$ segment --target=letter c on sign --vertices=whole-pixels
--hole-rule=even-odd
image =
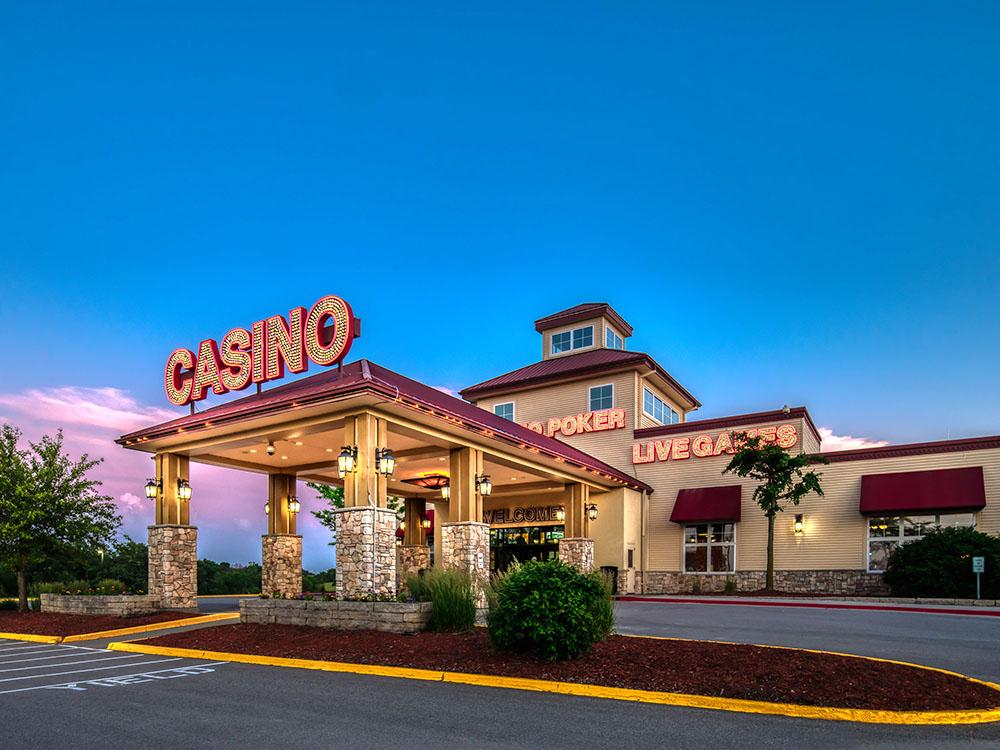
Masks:
[[[182,406],[190,402],[193,386],[194,353],[188,349],[180,348],[171,353],[167,360],[164,373],[164,382],[166,394],[171,403]],[[186,373],[182,373],[182,369],[186,370]]]

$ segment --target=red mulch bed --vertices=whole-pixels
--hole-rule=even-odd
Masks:
[[[198,614],[175,612],[158,612],[153,614],[129,617],[122,617],[103,615],[78,615],[38,612],[21,613],[14,611],[0,611],[0,632],[61,636],[75,635],[151,624],[192,617]]]
[[[980,709],[1000,706],[1000,691],[938,672],[866,660],[794,650],[690,641],[672,641],[614,636],[596,645],[591,653],[571,662],[543,663],[529,656],[493,652],[486,632],[481,629],[469,634],[423,633],[407,636],[371,631],[340,631],[291,625],[226,625],[154,637],[143,642],[163,646],[234,652],[260,655],[395,666],[553,680],[615,687],[833,707],[893,710],[939,710]]]

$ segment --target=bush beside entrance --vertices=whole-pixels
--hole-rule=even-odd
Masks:
[[[894,596],[911,597],[974,598],[976,593],[976,577],[972,570],[972,556],[985,556],[985,571],[981,576],[981,597],[991,599],[1000,598],[1000,538],[966,528],[935,529],[919,540],[902,545],[892,553],[884,579]]]
[[[606,639],[614,626],[610,589],[598,573],[585,574],[559,560],[527,562],[494,579],[491,589],[488,628],[492,643],[499,650],[528,652],[550,661],[575,658],[590,650],[593,643]]]

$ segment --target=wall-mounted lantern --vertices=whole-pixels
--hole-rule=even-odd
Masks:
[[[450,484],[446,484],[441,487],[441,494],[442,498],[446,500],[450,499]]]
[[[270,502],[266,502],[264,506],[264,511],[266,515],[270,515]]]
[[[566,514],[564,507],[559,507],[555,513],[555,519],[560,522],[564,522]]]
[[[595,521],[598,517],[598,506],[592,503],[586,506],[587,517],[591,521]]]
[[[177,498],[180,500],[189,500],[192,495],[192,488],[187,479],[179,479],[177,485]]]
[[[795,515],[793,526],[794,533],[797,535],[803,534],[804,530],[804,525],[803,514],[800,513]]]
[[[485,497],[491,495],[492,489],[492,482],[489,475],[484,474],[482,475],[477,475],[475,479],[475,485],[478,493]]]
[[[376,472],[388,477],[392,475],[394,470],[395,458],[390,448],[376,449],[375,460],[375,464]]]
[[[426,515],[422,515],[420,519],[420,526],[426,530],[430,529],[431,525],[431,519]]]
[[[291,495],[288,499],[288,508],[291,513],[296,514],[300,511],[300,503],[295,495]]]
[[[158,480],[154,478],[150,478],[145,485],[145,496],[149,499],[155,499],[162,488],[162,480]]]
[[[357,446],[344,446],[338,458],[338,471],[340,478],[344,478],[349,473],[355,473],[357,466],[358,449]]]

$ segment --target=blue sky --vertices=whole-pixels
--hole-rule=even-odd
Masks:
[[[803,403],[834,433],[900,442],[999,433],[1000,109],[1000,7],[995,3],[632,3],[308,3],[147,3],[7,3],[0,4],[0,343],[0,416],[22,423],[28,390],[120,388],[143,414],[168,407],[160,386],[163,361],[169,351],[334,292],[351,301],[366,327],[353,352],[429,383],[456,389],[537,359],[540,349],[532,320],[581,301],[607,300],[637,329],[629,347],[651,352],[704,403],[704,417]]]

